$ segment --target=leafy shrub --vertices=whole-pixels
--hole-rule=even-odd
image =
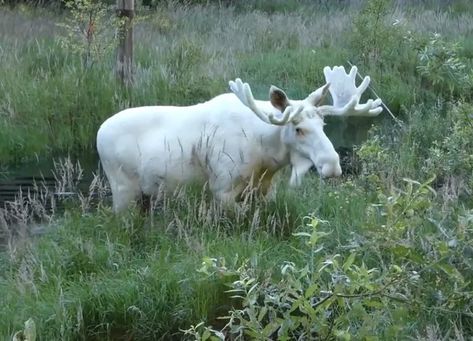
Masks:
[[[434,141],[430,147],[427,156],[422,165],[422,170],[428,174],[436,174],[439,178],[440,183],[444,184],[452,179],[456,179],[460,187],[458,195],[462,194],[473,195],[473,190],[471,178],[473,177],[473,155],[471,152],[473,149],[473,118],[472,114],[473,110],[472,106],[468,104],[458,104],[453,106],[448,112],[447,120],[444,124],[448,125],[446,133],[439,139]]]
[[[459,56],[459,52],[460,46],[458,42],[451,43],[446,41],[438,34],[433,34],[426,44],[420,50],[418,56],[418,64],[417,69],[426,82],[435,92],[446,97],[454,95],[461,96],[463,93],[470,97],[471,83],[471,78],[465,60]]]
[[[203,262],[204,281],[218,274],[238,275],[239,279],[230,281],[229,295],[240,302],[221,319],[227,322],[221,330],[203,323],[191,327],[184,332],[198,340],[222,340],[229,337],[234,340],[255,339],[308,339],[321,340],[334,338],[347,339],[367,339],[371,338],[402,339],[412,334],[412,330],[421,330],[434,318],[445,327],[452,320],[461,325],[464,311],[468,315],[473,307],[470,290],[472,285],[466,279],[473,269],[471,262],[461,260],[461,254],[471,247],[471,230],[459,233],[454,229],[436,229],[437,217],[433,204],[436,193],[431,186],[432,178],[423,183],[405,178],[396,188],[388,187],[377,189],[378,196],[373,203],[366,206],[363,223],[350,238],[333,243],[333,228],[329,222],[320,219],[313,215],[306,217],[306,225],[293,235],[301,240],[295,247],[295,254],[302,256],[302,260],[289,259],[281,264],[279,270],[272,273],[273,277],[268,274],[258,275],[255,268],[246,262],[233,269],[222,269],[216,262]],[[418,317],[426,310],[433,316]],[[466,214],[460,221],[463,225],[468,219]],[[468,333],[470,324],[464,330]]]
[[[373,85],[382,96],[385,103],[395,112],[399,112],[402,106],[408,107],[412,104],[428,101],[435,101],[437,97],[452,98],[470,98],[472,86],[472,73],[469,69],[470,63],[459,42],[449,42],[439,34],[432,34],[429,38],[409,30],[405,26],[406,19],[390,22],[391,0],[368,0],[354,19],[353,33],[348,36],[352,62],[358,65],[365,74],[369,74],[377,81]]]
[[[379,135],[374,135],[359,147],[356,148],[357,155],[362,165],[362,174],[369,175],[379,171],[382,166],[388,161],[389,157],[388,151],[381,144]]]
[[[405,126],[393,129],[392,122],[386,123],[384,127],[375,127],[370,130],[369,138],[360,145],[355,147],[355,151],[360,163],[362,179],[371,189],[371,184],[384,183],[391,183],[395,178],[404,177],[424,178],[435,176],[436,178],[433,184],[437,189],[454,186],[450,190],[449,198],[456,201],[460,195],[467,196],[472,194],[471,179],[473,172],[473,161],[471,153],[473,146],[473,117],[471,116],[472,108],[470,104],[462,103],[451,104],[453,103],[439,101],[436,106],[426,107],[422,105],[411,108],[408,112],[408,120]]]
[[[90,0],[65,0],[65,6],[70,10],[71,16],[65,22],[58,25],[65,29],[65,35],[60,38],[61,45],[70,52],[81,57],[85,68],[89,68],[96,62],[112,51],[115,46],[117,41],[114,29],[118,28],[122,23],[116,16],[110,16],[109,9],[103,2],[98,2]]]
[[[397,112],[404,106],[410,106],[416,99],[419,93],[418,82],[414,76],[416,63],[415,52],[404,38],[406,31],[402,21],[392,21],[390,14],[392,0],[370,0],[365,2],[355,16],[351,33],[347,37],[350,48],[350,61],[357,66],[362,74],[369,74],[375,82],[370,83],[382,97],[384,102],[392,111]]]
[[[381,68],[385,67],[389,62],[389,58],[397,55],[399,60],[399,43],[402,39],[403,31],[400,24],[386,22],[391,5],[391,0],[368,0],[355,17],[353,23],[353,31],[349,38],[350,46],[354,56],[359,56],[357,62],[361,62],[365,65],[374,64]]]

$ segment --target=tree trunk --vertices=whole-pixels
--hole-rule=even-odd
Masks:
[[[117,0],[117,14],[122,22],[119,29],[119,44],[117,54],[117,62],[116,69],[117,75],[123,85],[129,86],[133,81],[133,29],[132,22],[134,15],[134,0]]]

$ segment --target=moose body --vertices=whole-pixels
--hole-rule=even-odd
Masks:
[[[339,176],[341,172],[338,155],[327,136],[323,132],[323,114],[334,112],[332,106],[317,107],[328,89],[328,85],[320,88],[302,101],[289,100],[283,91],[271,86],[270,101],[255,101],[248,86],[238,80],[229,84],[234,92],[220,95],[206,102],[190,106],[149,106],[126,109],[107,119],[100,127],[97,136],[97,148],[103,168],[111,186],[114,210],[121,211],[142,195],[154,195],[163,187],[171,191],[178,185],[199,181],[208,183],[209,188],[216,198],[225,202],[234,202],[247,186],[258,185],[262,193],[266,194],[270,187],[273,175],[280,169],[288,164],[292,166],[290,185],[298,185],[303,175],[314,165],[322,177]]]
[[[260,120],[232,94],[223,94],[207,102],[187,107],[157,106],[126,109],[104,122],[98,133],[97,146],[104,170],[109,180],[112,190],[115,210],[120,210],[142,193],[148,195],[156,194],[162,184],[166,189],[172,189],[181,184],[199,181],[208,181],[210,190],[221,200],[230,200],[241,191],[251,177],[264,178],[263,184],[269,185],[272,175],[278,170],[289,163],[288,149],[281,142],[279,126],[269,126]],[[277,111],[265,103],[261,103],[271,110]]]

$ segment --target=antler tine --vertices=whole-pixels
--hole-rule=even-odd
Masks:
[[[244,105],[248,107],[262,120],[267,123],[270,123],[267,117],[259,110],[254,101],[254,98],[252,94],[251,89],[247,83],[243,83],[239,77],[234,81],[229,81],[229,85],[230,89],[239,99]]]
[[[270,117],[261,111],[257,106],[255,102],[255,100],[250,87],[248,83],[244,83],[243,86],[244,86],[244,90],[246,101],[246,106],[247,106],[263,121],[267,123],[271,123]]]
[[[382,102],[379,98],[375,100],[370,99],[364,104],[359,103],[361,96],[368,87],[371,80],[369,76],[364,77],[362,83],[357,87],[355,82],[358,70],[356,66],[352,66],[350,72],[346,73],[344,66],[336,66],[332,69],[327,66],[323,70],[327,83],[329,82],[333,85],[329,88],[333,101],[333,105],[322,106],[317,108],[322,115],[345,116],[375,116],[382,112],[383,108],[381,106]]]
[[[240,78],[236,78],[235,81],[229,81],[229,85],[230,89],[240,100],[245,106],[248,106],[248,104],[246,100],[246,96],[245,94],[244,87],[243,83]]]
[[[300,106],[295,109],[291,108],[293,107],[287,106],[289,107],[286,107],[281,118],[279,119],[274,117],[273,113],[268,113],[268,118],[271,124],[278,125],[284,125],[288,123],[289,122],[302,111],[303,107],[301,106]]]
[[[301,112],[302,108],[298,108],[294,110],[289,106],[285,109],[281,118],[275,118],[272,112],[267,114],[261,111],[258,107],[256,103],[250,87],[248,83],[243,83],[240,78],[236,78],[235,81],[229,81],[229,86],[232,92],[239,98],[242,103],[253,111],[260,119],[266,123],[276,125],[284,125],[288,123],[294,117]]]

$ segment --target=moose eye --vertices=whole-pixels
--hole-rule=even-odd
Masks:
[[[296,131],[296,135],[299,136],[303,136],[304,134],[304,130],[301,128],[296,128],[295,131]]]

